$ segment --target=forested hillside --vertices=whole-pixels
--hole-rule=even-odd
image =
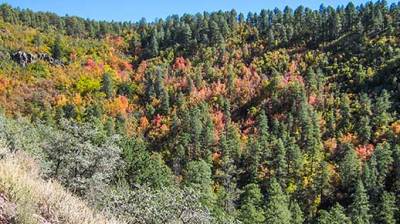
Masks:
[[[30,155],[40,166],[41,178],[56,181],[110,220],[118,219],[122,223],[195,223],[294,224],[309,223],[332,224],[400,223],[400,57],[400,3],[389,5],[384,0],[356,6],[351,3],[337,8],[322,6],[317,10],[302,7],[268,10],[244,15],[233,10],[169,17],[152,22],[105,22],[19,9],[4,4],[0,6],[0,140],[2,146],[0,166],[21,153]],[[16,205],[22,199],[10,189],[8,177],[0,173],[0,195]],[[17,209],[13,219],[17,223],[26,223],[27,210]],[[77,223],[60,219],[56,223]],[[31,218],[29,222],[42,223],[39,219]],[[4,208],[0,204],[0,223]]]

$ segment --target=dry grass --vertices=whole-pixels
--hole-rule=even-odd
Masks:
[[[45,181],[40,178],[38,166],[33,159],[29,158],[26,154],[21,152],[11,155],[9,154],[0,160],[0,193],[4,193],[16,206],[16,219],[18,223],[30,224],[31,223],[51,223],[90,224],[121,223],[115,220],[107,218],[103,215],[94,211],[87,206],[85,202],[65,190],[61,185],[54,181]]]

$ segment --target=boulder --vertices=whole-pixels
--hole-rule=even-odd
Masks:
[[[36,62],[39,60],[45,61],[51,64],[52,65],[58,65],[62,66],[64,64],[59,60],[55,59],[49,55],[45,53],[41,53],[35,54],[29,53],[22,51],[18,51],[12,54],[12,59],[16,62],[23,67],[28,66],[26,65],[31,64]]]

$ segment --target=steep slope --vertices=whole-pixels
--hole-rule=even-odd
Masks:
[[[55,181],[46,181],[41,179],[38,165],[29,156],[22,152],[12,154],[3,154],[0,163],[0,223],[22,223],[26,224],[33,223],[49,223],[88,224],[113,224],[122,223],[115,220],[106,218],[105,216],[89,208],[85,202],[68,192],[61,185]]]

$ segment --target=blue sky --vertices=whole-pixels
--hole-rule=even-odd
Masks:
[[[205,11],[229,10],[234,9],[239,12],[243,12],[246,15],[248,11],[257,12],[264,8],[272,9],[276,7],[281,8],[288,5],[294,8],[301,4],[308,7],[317,8],[322,4],[335,6],[349,3],[349,0],[329,0],[325,1],[319,0],[304,0],[300,1],[288,0],[200,0],[110,0],[0,0],[0,3],[7,3],[15,7],[28,8],[37,11],[47,11],[54,12],[60,15],[65,15],[65,14],[100,20],[129,21],[137,21],[143,17],[150,21],[154,21],[155,18],[164,18],[169,15],[176,14],[181,15],[184,13],[188,13],[192,14]],[[352,0],[356,4],[365,3],[367,0]],[[389,5],[398,0],[388,0]]]

